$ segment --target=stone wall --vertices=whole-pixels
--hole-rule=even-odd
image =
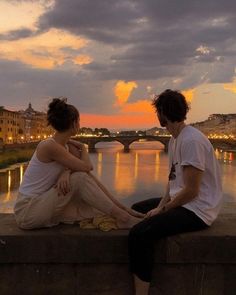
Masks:
[[[0,214],[0,295],[45,295],[49,294],[56,295],[129,295],[134,294],[132,277],[128,270],[127,237],[128,231],[124,230],[113,231],[106,233],[95,230],[82,230],[76,225],[61,225],[53,228],[28,231],[17,229],[13,216],[9,214]],[[155,265],[151,290],[151,295],[234,295],[236,288],[236,217],[234,212],[233,214],[222,214],[210,229],[193,233],[182,234],[159,241],[156,245]]]

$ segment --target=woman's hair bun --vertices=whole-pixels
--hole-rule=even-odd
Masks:
[[[53,111],[54,112],[60,112],[65,110],[67,106],[67,102],[66,104],[67,99],[65,98],[53,98],[52,102],[50,103],[48,107],[49,107],[49,112]]]
[[[78,121],[79,113],[78,111],[73,105],[67,104],[67,98],[53,98],[53,100],[49,103],[48,107],[47,116],[48,125],[51,125],[55,130],[59,131],[63,131],[67,130],[72,127],[74,123]]]

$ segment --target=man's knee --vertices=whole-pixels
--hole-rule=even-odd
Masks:
[[[134,240],[138,240],[142,241],[145,237],[147,233],[147,226],[145,220],[137,224],[130,229],[129,235],[129,239]]]
[[[142,204],[142,202],[140,202],[133,204],[131,207],[132,209],[138,212],[142,213],[146,213],[146,211]]]

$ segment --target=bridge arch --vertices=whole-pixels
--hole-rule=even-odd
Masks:
[[[120,136],[100,137],[80,137],[76,138],[77,140],[82,142],[88,145],[88,148],[90,152],[92,152],[96,151],[96,144],[100,142],[111,142],[115,141],[121,143],[124,147],[124,151],[127,152],[130,150],[130,145],[134,142],[138,141],[141,139],[149,140],[153,141],[157,141],[163,144],[164,146],[164,150],[167,151],[170,137],[164,136],[153,136],[145,135],[143,136]]]
[[[140,140],[133,141],[130,145],[130,149],[131,149],[135,146],[135,148],[138,147],[136,148],[140,147],[142,150],[142,145],[138,145],[138,144],[137,143],[145,143],[145,147],[153,149],[165,149],[165,144],[164,144],[160,141],[152,139],[138,139]],[[135,144],[136,144],[137,144],[136,146]]]

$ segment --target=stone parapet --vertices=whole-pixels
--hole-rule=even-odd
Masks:
[[[24,231],[17,228],[12,214],[0,214],[0,295],[30,294],[35,295],[53,294],[62,295],[78,294],[83,295],[126,295],[133,294],[132,277],[128,269],[127,239],[128,231],[124,230],[118,230],[106,233],[96,230],[82,230],[76,225],[61,225],[54,228]],[[231,295],[235,294],[236,286],[236,218],[235,211],[231,209],[231,213],[223,213],[210,229],[197,232],[178,235],[161,240],[156,245],[155,266],[151,291],[151,295],[157,294],[168,295]]]

